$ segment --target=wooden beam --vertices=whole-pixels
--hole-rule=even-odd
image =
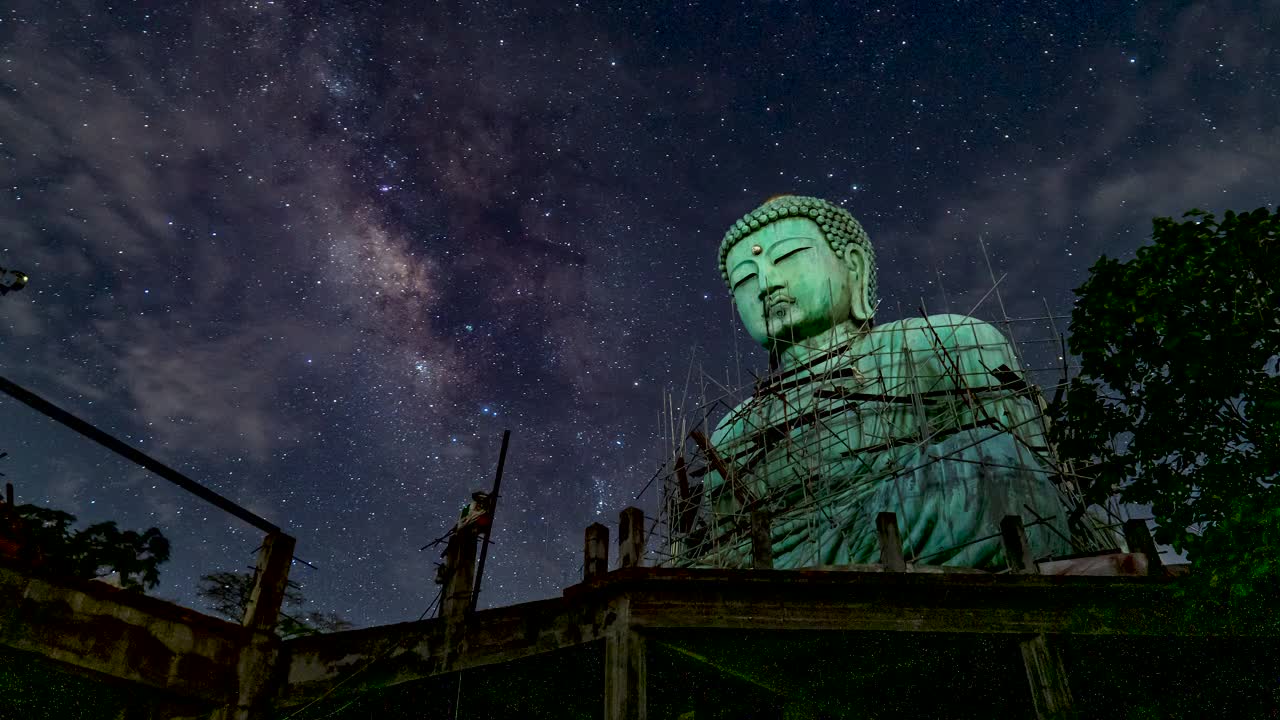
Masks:
[[[877,535],[880,547],[880,563],[885,565],[888,570],[896,572],[905,572],[906,566],[896,515],[891,512],[880,512],[877,516],[876,523]]]
[[[1038,569],[1032,554],[1023,522],[1019,515],[1006,515],[1001,522],[1001,536],[1007,562],[1011,572],[1015,574],[1038,574]]]
[[[877,572],[790,570],[636,568],[616,570],[595,581],[567,588],[563,597],[477,612],[467,620],[466,642],[456,654],[450,654],[445,622],[431,620],[286,640],[290,662],[288,684],[279,697],[281,706],[297,706],[322,695],[334,698],[450,672],[502,663],[605,639],[619,624],[618,604],[625,600],[629,627],[651,643],[671,632],[677,637],[692,629],[747,631],[885,631],[889,632],[1006,635],[1012,643],[1043,632],[1053,636],[1175,636],[1187,632],[1169,583],[1128,578],[1019,576],[982,573],[895,573]]]
[[[1062,633],[1073,634],[1172,635],[1182,632],[1169,588],[1164,584],[1137,584],[1122,578],[1081,578],[983,574],[792,571],[681,571],[646,568],[643,574],[610,576],[629,596],[632,624],[641,629],[814,630],[1011,634]]]
[[[647,670],[645,637],[632,628],[629,619],[628,602],[624,599],[615,606],[615,621],[605,640],[604,720],[647,720]]]
[[[83,420],[56,406],[4,377],[0,377],[0,391],[27,405],[37,411],[96,442],[238,518],[268,533],[280,532],[280,528],[168,466],[142,452],[135,447],[112,436]]]
[[[460,648],[453,645],[459,634],[443,620],[435,619],[297,638],[286,641],[289,663],[287,685],[280,691],[277,703],[280,707],[303,705],[321,695],[335,699],[433,676],[509,662],[605,639],[609,620],[605,607],[595,602],[569,602],[563,597],[500,608],[479,610],[465,621],[465,642]]]
[[[620,515],[620,526],[618,539],[619,549],[619,568],[637,567],[642,564],[645,554],[645,520],[643,511],[635,507],[627,507]]]
[[[1164,567],[1158,550],[1145,520],[1137,519],[1129,519],[1124,522],[1123,531],[1125,539],[1131,553],[1141,553],[1147,556],[1147,574],[1160,576],[1164,574]]]
[[[699,602],[688,599],[643,597],[635,600],[635,625],[648,629],[719,629],[741,631],[792,630],[1013,634],[1022,634],[1070,629],[1079,633],[1151,634],[1139,622],[1147,619],[1140,608],[1099,610],[1035,609],[1008,607],[982,607],[975,603],[959,607],[950,603],[942,606],[907,606],[897,597],[892,604],[878,604],[868,597],[856,602],[816,602],[778,597],[756,600],[734,597],[719,599],[719,603]],[[1169,631],[1166,623],[1160,623],[1164,632]]]
[[[752,565],[754,569],[773,569],[773,558],[771,520],[769,512],[764,510],[756,510],[751,512]]]
[[[1141,553],[1121,553],[1117,552],[1104,555],[1047,561],[1038,563],[1039,573],[1043,575],[1112,576],[1144,576],[1148,574],[1148,557]]]
[[[594,523],[585,530],[583,577],[584,581],[589,581],[594,578],[602,576],[608,572],[608,556],[609,530],[607,526],[599,523]]]
[[[266,535],[258,556],[253,586],[242,619],[243,625],[256,631],[270,632],[275,626],[283,603],[296,542],[294,538],[281,532],[273,532]]]
[[[755,506],[758,501],[753,492],[742,484],[731,469],[724,461],[705,434],[698,430],[692,430],[689,435],[704,453],[709,463],[730,487],[733,494],[743,508],[750,508]]]
[[[1064,720],[1075,717],[1073,710],[1073,701],[1061,656],[1052,640],[1042,633],[1019,642],[1035,714],[1036,720]]]

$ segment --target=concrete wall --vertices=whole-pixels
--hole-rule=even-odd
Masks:
[[[238,693],[237,667],[242,648],[249,642],[251,634],[241,626],[209,617],[139,593],[124,591],[101,582],[29,576],[16,566],[0,564],[0,643],[13,650],[35,653],[69,668],[162,691],[174,696],[216,704],[233,703]]]

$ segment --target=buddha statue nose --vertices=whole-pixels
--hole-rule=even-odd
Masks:
[[[763,302],[766,298],[778,291],[782,290],[785,286],[780,282],[774,281],[770,278],[766,277],[762,270],[760,277],[758,299]]]

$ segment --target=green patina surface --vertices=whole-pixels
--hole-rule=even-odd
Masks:
[[[721,420],[710,441],[731,477],[712,470],[703,481],[704,525],[687,554],[698,565],[741,566],[751,563],[745,512],[766,507],[772,514],[773,566],[783,568],[877,562],[879,555],[874,519],[880,511],[896,512],[907,556],[928,564],[1000,569],[1005,566],[999,538],[975,541],[998,533],[1001,517],[1018,513],[1030,524],[1039,516],[1048,520],[1027,529],[1036,557],[1070,552],[1064,505],[1051,478],[1038,402],[1027,390],[1015,352],[1002,333],[987,322],[960,315],[934,315],[875,326],[875,263],[867,234],[846,211],[816,198],[784,196],[769,201],[730,228],[721,249],[721,268],[745,328],[769,353],[773,372],[757,384],[752,395]]]

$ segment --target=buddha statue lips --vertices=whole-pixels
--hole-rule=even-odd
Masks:
[[[750,566],[748,510],[762,502],[770,512],[775,568],[872,563],[879,557],[874,518],[881,511],[896,512],[908,557],[930,556],[929,563],[996,569],[1004,566],[998,526],[1004,515],[1033,512],[1046,520],[1028,529],[1029,539],[1038,555],[1068,552],[1064,506],[1052,481],[1037,403],[1008,377],[1022,377],[1018,361],[1006,338],[992,325],[964,315],[937,315],[874,326],[876,276],[873,249],[863,228],[847,211],[817,198],[783,196],[770,200],[731,226],[720,248],[721,270],[746,331],[768,351],[772,373],[757,382],[754,393],[721,419],[709,442],[723,465],[705,474],[702,496],[703,531],[688,539],[684,562],[696,566]]]
[[[764,311],[768,321],[776,322],[780,322],[786,319],[795,302],[793,298],[783,295],[767,297],[763,303]]]
[[[784,294],[776,294],[765,297],[764,305],[767,312],[780,305],[788,305],[794,303],[794,299]]]

